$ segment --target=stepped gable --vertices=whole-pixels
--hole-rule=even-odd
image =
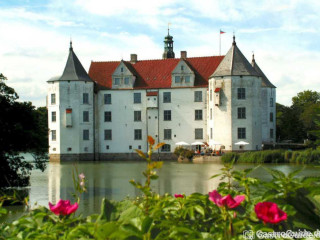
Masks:
[[[251,65],[242,53],[237,46],[235,41],[235,37],[233,37],[233,42],[232,46],[224,58],[221,62],[217,69],[211,77],[232,76],[259,76],[259,75]]]
[[[134,65],[128,61],[124,61],[125,64],[136,78],[134,89],[171,88],[171,76],[172,72],[180,61],[178,58],[168,58],[170,59],[146,60],[137,61]],[[208,87],[208,78],[215,71],[222,60],[224,56],[212,56],[210,57],[202,57],[186,58],[185,61],[195,73],[196,77],[194,87]],[[109,89],[112,89],[112,75],[121,61],[115,62],[92,62],[89,71],[89,76],[100,85]]]
[[[74,52],[72,46],[72,42],[70,42],[69,54],[65,68],[63,73],[62,76],[56,79],[58,81],[92,81],[91,79],[84,68]],[[55,79],[51,79],[52,81]]]
[[[262,87],[276,88],[268,79],[261,69],[260,68],[256,62],[254,56],[254,55],[253,53],[252,60],[251,64],[252,66],[256,71],[262,79]]]

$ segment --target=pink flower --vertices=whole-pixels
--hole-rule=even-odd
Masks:
[[[215,190],[211,192],[209,192],[209,200],[213,201],[218,207],[226,206],[231,209],[236,207],[240,205],[242,201],[246,200],[245,199],[245,196],[241,195],[239,195],[234,198],[229,194],[228,195],[223,197]]]
[[[85,182],[83,181],[81,181],[80,184],[81,187],[84,187],[85,186]]]
[[[184,198],[184,195],[182,194],[174,194],[174,197],[177,198]]]
[[[283,211],[280,209],[279,209],[277,204],[272,202],[260,202],[255,205],[255,210],[257,217],[263,221],[265,223],[269,223],[276,224],[287,219],[287,214]]]
[[[79,174],[79,179],[81,180],[85,179],[85,177],[84,173],[80,173],[82,174]]]
[[[70,204],[70,200],[62,200],[62,199],[55,205],[54,205],[49,202],[49,207],[52,212],[57,215],[68,215],[75,212],[78,208],[78,203],[74,203],[73,205]]]

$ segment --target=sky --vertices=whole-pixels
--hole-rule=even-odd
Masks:
[[[170,23],[170,33],[173,37],[176,57],[180,57],[180,51],[186,50],[189,57],[208,56],[219,55],[219,37],[221,37],[221,54],[226,54],[232,43],[232,37],[234,32],[238,47],[250,62],[254,51],[256,62],[268,78],[277,88],[277,102],[290,107],[292,97],[304,90],[320,91],[320,0],[314,0],[191,0],[67,0],[10,0],[0,2],[0,72],[8,78],[7,84],[15,89],[22,101],[30,101],[36,106],[46,106],[47,79],[62,74],[67,60],[70,38],[73,43],[73,49],[88,72],[91,61],[112,61],[129,60],[132,53],[138,54],[138,60],[162,58],[164,36],[167,34],[168,23]],[[220,36],[220,29],[227,33]]]

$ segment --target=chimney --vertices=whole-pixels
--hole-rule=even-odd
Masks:
[[[131,54],[130,57],[130,61],[133,65],[134,64],[137,62],[137,54]]]
[[[187,57],[187,51],[181,51],[181,59],[186,59]]]

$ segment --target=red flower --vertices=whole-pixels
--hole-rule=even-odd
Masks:
[[[245,196],[241,195],[239,195],[234,198],[229,194],[228,195],[223,197],[215,190],[211,192],[209,192],[209,200],[210,200],[215,203],[218,207],[226,206],[231,209],[236,207],[240,205],[242,201],[246,200],[245,199]]]
[[[283,211],[280,209],[279,209],[277,204],[272,202],[260,202],[255,205],[255,210],[257,217],[263,221],[265,223],[269,223],[276,224],[287,219],[287,214]]]
[[[177,198],[184,198],[184,195],[182,194],[174,194],[174,197]]]
[[[55,205],[54,205],[49,202],[49,207],[52,212],[57,215],[68,215],[75,212],[78,208],[78,203],[76,203],[72,205],[70,204],[70,200],[62,200],[62,199]]]

